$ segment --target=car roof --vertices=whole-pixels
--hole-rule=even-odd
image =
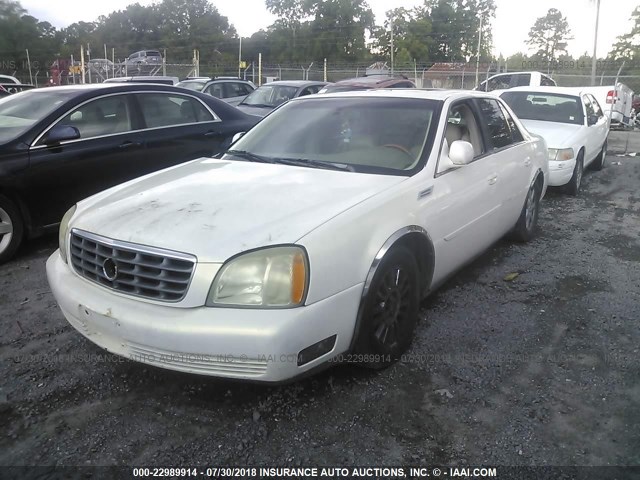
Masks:
[[[281,85],[283,86],[302,87],[314,85],[325,85],[329,82],[317,81],[297,80],[285,81],[281,80],[279,81],[275,81],[266,83],[260,86]]]
[[[384,83],[389,83],[405,81],[410,81],[410,79],[403,77],[399,76],[377,75],[370,75],[372,76],[357,77],[343,80],[336,82],[336,85],[376,85]]]
[[[452,100],[466,98],[496,98],[490,93],[467,90],[441,89],[417,89],[412,88],[402,89],[393,89],[376,89],[349,91],[334,92],[317,95],[300,97],[294,101],[299,101],[308,98],[355,98],[359,97],[380,98],[397,98],[424,99],[440,101]]]
[[[532,74],[536,73],[545,76],[550,77],[550,75],[537,71],[513,71],[511,72],[506,72],[496,73],[492,74],[489,78],[506,75],[515,75]]]
[[[111,92],[115,93],[122,92],[148,91],[152,90],[167,91],[183,94],[188,93],[193,94],[198,92],[189,92],[182,88],[170,85],[149,83],[122,82],[120,83],[106,83],[88,84],[70,85],[56,86],[31,90],[29,91],[34,93],[61,92],[75,94],[75,96],[84,96],[91,97],[92,93],[96,92],[105,93]]]
[[[219,77],[217,78],[211,79],[207,81],[207,83],[222,82],[236,82],[247,83],[251,83],[250,81],[241,79],[234,77]]]

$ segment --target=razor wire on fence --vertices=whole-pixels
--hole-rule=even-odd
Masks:
[[[84,64],[76,58],[56,59],[46,64],[13,60],[0,62],[0,73],[13,75],[23,83],[37,86],[103,82],[108,79],[131,76],[167,76],[182,79],[194,76],[219,77],[238,77],[251,81],[257,85],[277,80],[305,80],[334,82],[345,79],[359,77],[371,72],[372,65],[329,61],[296,63],[275,63],[264,57],[259,61],[244,61],[240,63],[200,62],[199,52],[193,49],[191,59],[182,53],[164,50],[162,64],[147,65],[143,64],[130,65],[126,62],[117,62],[104,58],[87,58]],[[530,65],[531,62],[523,62],[522,68],[507,69],[505,65],[497,62],[467,63],[414,63],[395,64],[392,69],[385,62],[377,62],[378,73],[402,75],[415,83],[418,88],[471,89],[494,74],[536,70],[536,65]],[[559,86],[575,87],[591,85],[591,67],[574,62],[570,65],[553,65],[555,72],[547,65],[543,70],[553,78]],[[618,75],[622,69],[616,63],[598,62],[596,85],[611,85],[618,81],[640,89],[640,77],[626,73],[636,71],[629,66]]]

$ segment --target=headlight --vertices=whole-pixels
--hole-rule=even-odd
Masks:
[[[549,148],[548,151],[549,157],[549,161],[563,161],[570,160],[574,158],[574,152],[572,148],[560,149],[553,149]]]
[[[61,221],[59,229],[59,245],[60,253],[61,257],[66,264],[67,262],[67,243],[69,226],[69,222],[76,210],[77,206],[75,205],[66,212]]]
[[[308,285],[308,262],[305,250],[295,246],[285,246],[281,247],[272,247],[250,252],[236,257],[229,261],[221,268],[213,282],[207,300],[207,306],[236,306],[266,308],[282,308],[300,306],[304,300]]]

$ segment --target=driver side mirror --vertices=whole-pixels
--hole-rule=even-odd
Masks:
[[[596,124],[598,122],[599,118],[597,115],[589,115],[588,120],[588,126],[592,126]]]
[[[232,145],[237,142],[240,138],[242,138],[246,132],[238,132],[232,137],[232,141],[231,143]]]
[[[466,165],[472,162],[475,155],[474,149],[471,143],[461,140],[456,140],[451,144],[449,151],[449,158],[454,165],[461,166]]]
[[[60,143],[64,141],[75,140],[80,138],[80,132],[76,127],[68,125],[56,125],[46,134],[43,140],[43,144],[48,145],[52,145]]]

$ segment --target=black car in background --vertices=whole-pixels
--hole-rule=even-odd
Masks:
[[[144,84],[98,84],[44,88],[0,98],[0,264],[12,257],[23,239],[34,237],[57,227],[65,211],[78,201],[102,190],[139,176],[203,156],[211,156],[227,149],[236,133],[248,131],[258,120],[211,96],[171,86]]]

